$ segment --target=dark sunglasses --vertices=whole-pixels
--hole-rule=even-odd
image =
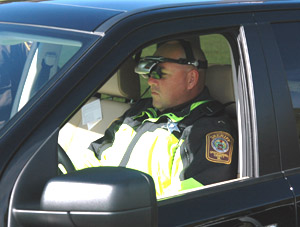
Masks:
[[[161,79],[164,74],[162,71],[162,68],[158,65],[161,63],[168,62],[187,65],[192,65],[198,68],[206,68],[207,66],[207,62],[195,61],[189,61],[186,59],[175,59],[167,58],[156,56],[148,56],[140,59],[139,63],[135,68],[135,72],[140,75],[147,79],[148,78]]]
[[[165,73],[162,72],[162,68],[163,69],[160,65],[156,64],[158,65],[154,66],[153,70],[150,70],[152,71],[148,74],[142,74],[141,76],[146,79],[149,79],[150,77],[154,79],[161,79],[162,77]]]

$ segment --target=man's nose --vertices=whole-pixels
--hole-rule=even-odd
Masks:
[[[149,77],[148,81],[147,81],[149,86],[154,85],[152,84],[157,84],[158,82],[158,80],[151,77]]]

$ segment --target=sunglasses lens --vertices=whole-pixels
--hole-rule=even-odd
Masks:
[[[158,65],[156,65],[153,69],[150,74],[150,77],[154,79],[161,79],[163,75],[162,68]]]
[[[159,72],[155,71],[153,71],[150,73],[150,77],[154,79],[161,79],[161,74],[160,76]]]
[[[152,60],[149,56],[147,60],[147,58],[142,59],[138,65],[135,69],[135,72],[143,77],[143,78],[148,79],[151,77],[151,78],[156,79],[161,79],[165,73],[162,72],[162,67],[159,66],[159,62],[160,63],[164,62],[161,57],[159,58],[154,56]],[[154,59],[154,58],[158,58],[159,59]]]

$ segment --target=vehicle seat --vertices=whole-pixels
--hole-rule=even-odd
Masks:
[[[234,90],[233,81],[232,70],[231,65],[212,65],[208,67],[206,74],[206,84],[209,89],[210,93],[211,96],[215,99],[219,101],[224,104],[230,103],[231,102],[235,102]],[[226,109],[227,112],[231,117],[236,118],[236,107],[235,103],[234,103],[227,106]]]
[[[133,59],[128,59],[120,68],[113,77],[108,80],[101,88],[98,92],[99,94],[108,96],[105,98],[101,99],[102,118],[101,122],[93,127],[92,130],[100,135],[99,139],[111,123],[114,120],[122,115],[125,111],[131,107],[130,102],[125,102],[117,101],[113,98],[124,98],[128,101],[133,100],[138,100],[140,97],[140,85],[139,76],[134,72],[135,62]],[[94,97],[89,100],[92,101],[98,99]]]
[[[102,137],[105,131],[113,121],[122,115],[127,110],[131,107],[129,100],[137,100],[140,96],[140,86],[139,77],[134,72],[135,63],[133,59],[129,59],[119,69],[99,90],[96,96],[92,97],[86,104],[90,103],[100,98],[100,103],[102,115],[102,119],[94,123],[92,128],[89,128],[87,124],[83,124],[82,109],[76,113],[64,127],[60,130],[59,137],[59,143],[66,152],[74,164],[76,169],[80,169],[88,167],[89,163],[94,167],[97,163],[91,163],[90,159],[88,164],[82,160],[90,158],[81,156],[86,151],[90,144],[92,142]],[[127,102],[123,102],[125,98]]]

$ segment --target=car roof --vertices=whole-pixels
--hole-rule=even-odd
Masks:
[[[119,20],[121,20],[123,15],[125,16],[130,14],[140,12],[164,8],[171,8],[183,6],[203,5],[204,6],[221,7],[225,5],[260,5],[258,6],[276,4],[278,5],[299,3],[299,0],[163,0],[139,0],[82,0],[55,0],[37,1],[39,0],[18,1],[0,0],[0,23],[11,23],[53,27],[65,29],[77,30],[91,32],[95,31],[100,25],[118,15]]]

